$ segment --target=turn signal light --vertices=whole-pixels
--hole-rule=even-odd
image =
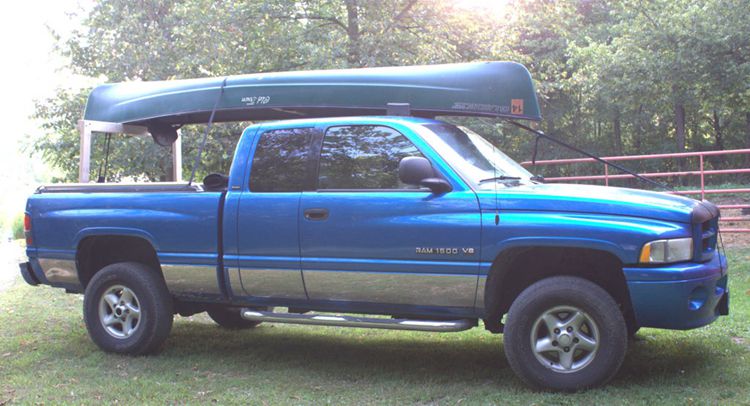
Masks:
[[[31,230],[31,218],[30,216],[27,212],[24,217],[24,233],[27,247],[33,245],[33,242]]]

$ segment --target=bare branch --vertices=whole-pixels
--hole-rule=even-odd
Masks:
[[[337,26],[345,30],[348,28],[342,21],[335,17],[318,15],[304,14],[282,15],[269,15],[268,18],[280,20],[292,20],[297,21],[304,20],[321,21],[325,21],[329,23]]]
[[[384,33],[387,33],[393,29],[396,25],[398,23],[402,20],[414,5],[416,5],[419,0],[410,0],[398,14],[394,17],[389,25],[385,28]]]

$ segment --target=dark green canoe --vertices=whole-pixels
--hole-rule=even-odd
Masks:
[[[226,80],[224,91],[219,100],[214,122],[334,116],[370,115],[386,115],[388,103],[409,103],[411,114],[419,116],[464,115],[540,120],[539,108],[533,84],[528,71],[523,65],[511,62],[477,62],[472,63],[420,66],[250,74],[217,78],[107,84],[96,87],[89,96],[84,117],[88,120],[130,124],[149,124],[155,121],[172,124],[202,123],[206,122],[221,90],[222,83]]]

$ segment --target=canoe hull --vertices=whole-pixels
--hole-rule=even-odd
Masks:
[[[451,115],[499,117],[533,120],[540,120],[539,108],[532,80],[525,66],[512,62],[480,62],[459,64],[251,74],[227,77],[223,93],[221,88],[225,78],[214,78],[145,82],[131,82],[101,85],[91,92],[83,119],[89,120],[133,124],[147,124],[154,120],[173,124],[206,123],[212,109],[219,98],[215,121],[242,121],[334,116],[386,115],[388,103],[409,104],[412,115],[429,117]]]

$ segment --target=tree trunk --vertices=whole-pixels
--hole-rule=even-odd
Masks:
[[[720,119],[717,111],[713,109],[713,126],[715,134],[716,141],[715,145],[717,150],[724,150],[724,144],[721,130]]]
[[[700,136],[700,120],[693,120],[692,128],[690,136],[691,142],[691,149],[694,151],[703,151],[703,145],[702,140]]]
[[[638,154],[640,151],[640,141],[645,131],[644,129],[643,110],[643,104],[640,104],[638,108],[636,121],[637,123],[637,128],[636,133],[634,137],[634,149]]]
[[[347,12],[347,35],[348,39],[347,48],[347,61],[350,67],[359,67],[364,66],[361,59],[360,40],[360,32],[357,0],[345,0]]]
[[[623,155],[623,145],[621,127],[620,112],[618,108],[614,113],[613,126],[613,134],[616,153],[618,155]]]
[[[675,106],[675,118],[676,138],[676,142],[677,152],[683,152],[685,148],[685,108],[683,104],[677,103]]]

